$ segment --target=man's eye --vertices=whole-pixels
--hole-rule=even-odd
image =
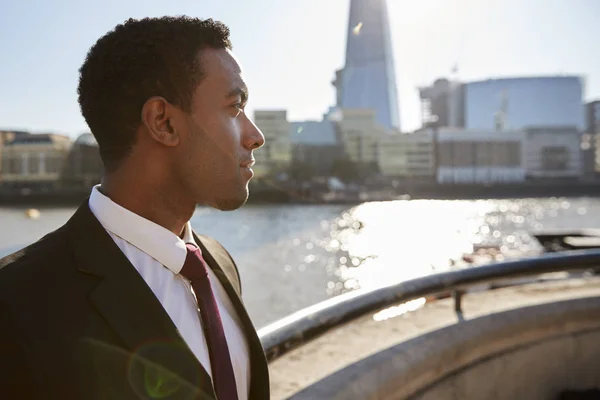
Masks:
[[[238,114],[242,112],[244,112],[245,105],[242,103],[236,103],[232,105],[238,112]]]

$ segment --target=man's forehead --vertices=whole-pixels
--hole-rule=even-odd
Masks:
[[[233,77],[242,75],[242,70],[240,64],[232,53],[227,49],[215,49],[210,48],[203,50],[200,56],[200,60],[204,74],[207,76],[215,74],[225,75],[229,75]]]
[[[209,48],[202,51],[200,60],[204,77],[203,81],[221,86],[225,86],[224,90],[230,91],[239,88],[246,90],[246,85],[242,73],[241,67],[234,55],[227,49],[213,49]]]

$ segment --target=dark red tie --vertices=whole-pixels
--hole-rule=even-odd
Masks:
[[[213,384],[215,391],[218,400],[238,400],[237,388],[229,351],[220,315],[210,282],[207,267],[199,248],[192,244],[186,244],[187,250],[187,256],[183,267],[180,273],[191,281],[192,287],[196,296],[204,332],[207,342],[211,365]]]

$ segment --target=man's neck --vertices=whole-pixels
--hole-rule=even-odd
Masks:
[[[191,218],[195,210],[195,206],[191,205],[186,207],[185,202],[175,192],[165,188],[161,189],[152,185],[146,185],[142,183],[126,184],[132,180],[124,180],[114,176],[106,176],[102,181],[100,191],[116,203],[130,211],[167,229],[178,236],[182,236],[186,224]]]

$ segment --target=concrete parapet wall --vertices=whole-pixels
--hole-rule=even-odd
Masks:
[[[600,357],[600,297],[588,297],[557,302],[553,302],[491,314],[445,327],[390,347],[355,362],[293,395],[290,399],[416,399],[420,400],[439,399],[555,399],[563,389],[600,386],[600,375],[598,368]]]

